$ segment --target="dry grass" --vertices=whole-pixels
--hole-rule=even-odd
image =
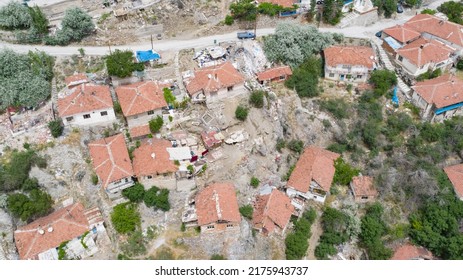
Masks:
[[[63,144],[69,145],[72,146],[80,146],[81,132],[77,130],[73,130],[68,137],[63,140],[62,143]]]

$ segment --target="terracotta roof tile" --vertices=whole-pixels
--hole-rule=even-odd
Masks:
[[[231,183],[215,183],[210,185],[198,193],[195,200],[197,216],[198,218],[198,225],[201,226],[222,221],[233,222],[237,223],[241,221],[234,185]]]
[[[327,192],[330,190],[331,185],[334,174],[335,173],[334,162],[340,155],[315,146],[311,146],[306,148],[296,164],[294,169],[287,183],[288,187],[291,187],[298,191],[305,193],[309,190],[311,180],[313,180],[319,184],[321,188]]]
[[[167,104],[164,98],[163,89],[163,85],[153,81],[146,81],[117,87],[115,90],[121,106],[124,116],[131,116],[147,112],[151,110],[156,110],[161,108],[167,106]]]
[[[270,80],[281,77],[282,76],[288,76],[292,75],[291,67],[287,66],[280,66],[278,67],[271,68],[257,74],[257,79],[260,81],[265,81]]]
[[[373,184],[373,178],[368,176],[356,176],[352,178],[352,187],[354,192],[356,196],[377,196],[378,193]]]
[[[368,47],[360,46],[332,46],[325,49],[324,50],[325,63],[331,67],[335,67],[338,65],[353,65],[364,66],[372,70],[374,63],[374,58],[375,56],[372,48]]]
[[[292,7],[295,3],[295,1],[291,0],[261,0],[263,1],[259,1],[259,3],[264,3],[264,2],[282,6],[283,7],[288,8]]]
[[[405,244],[396,249],[391,259],[392,260],[403,260],[424,259],[432,259],[434,258],[431,252],[426,249],[422,247],[418,247],[414,245],[409,244]]]
[[[463,197],[463,164],[459,164],[457,165],[449,166],[444,168],[444,170],[447,175],[449,179],[452,183],[454,187],[455,192],[459,198]]]
[[[437,63],[448,59],[451,53],[455,51],[454,49],[448,47],[442,43],[436,40],[428,40],[424,38],[421,38],[416,40],[405,46],[397,51],[398,54],[407,59],[416,66],[420,67],[428,63],[433,62]]]
[[[458,103],[463,102],[463,81],[452,75],[445,75],[429,80],[419,82],[411,88],[429,104],[434,104],[436,108],[441,108]]]
[[[84,83],[88,83],[89,81],[89,80],[86,74],[80,73],[74,75],[66,77],[65,79],[65,83],[68,88]]]
[[[176,172],[179,168],[169,159],[170,155],[166,149],[172,146],[171,142],[167,140],[157,139],[151,139],[146,142],[142,144],[139,148],[135,149],[133,153],[133,167],[135,175],[138,177],[156,174],[163,174],[167,173]]]
[[[135,138],[148,135],[152,133],[151,132],[148,124],[144,125],[131,128],[130,131],[130,136],[133,138]]]
[[[418,38],[422,35],[421,34],[413,29],[405,27],[406,26],[400,25],[396,25],[396,26],[384,29],[385,30],[381,31],[392,37],[399,42],[403,44]]]
[[[291,203],[291,199],[283,193],[275,189],[269,194],[257,197],[252,221],[254,225],[261,224],[264,229],[269,233],[273,231],[276,224],[279,228],[284,229],[288,223],[292,214],[294,210],[294,206]]]
[[[425,32],[455,44],[459,46],[463,47],[463,26],[458,24],[443,20],[439,18],[432,15],[424,14],[418,14],[405,23],[405,27],[413,29],[419,32]]]
[[[39,254],[50,249],[58,247],[62,242],[74,239],[89,230],[89,224],[84,214],[84,208],[80,203],[76,203],[58,210],[45,217],[36,220],[28,225],[18,228],[14,233],[14,237],[20,258],[21,259],[38,259],[38,254]],[[39,234],[39,230],[43,230],[43,234]]]
[[[222,64],[203,68],[194,71],[194,77],[187,83],[186,88],[190,95],[202,90],[207,93],[218,91],[220,89],[243,83],[245,81],[244,77],[235,69],[235,67],[228,61]]]
[[[58,98],[58,112],[61,117],[71,116],[76,114],[90,112],[97,110],[108,109],[113,109],[113,102],[109,90],[109,86],[88,84],[82,84],[71,89],[69,95],[63,98]]]
[[[102,139],[92,142],[88,145],[94,168],[102,183],[103,188],[106,189],[109,183],[114,182],[127,177],[133,176],[134,174],[124,138],[122,134],[117,134],[117,135]]]

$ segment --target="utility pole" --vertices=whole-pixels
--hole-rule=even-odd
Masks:
[[[151,49],[154,50],[153,41],[153,36],[152,33],[150,37],[151,39]]]

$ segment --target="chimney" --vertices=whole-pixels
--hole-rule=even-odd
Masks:
[[[439,22],[439,25],[443,25],[444,23],[443,19],[442,21],[441,19]]]

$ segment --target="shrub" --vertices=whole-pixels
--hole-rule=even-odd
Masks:
[[[164,122],[162,117],[158,115],[157,117],[149,121],[149,127],[152,134],[155,134],[159,132]]]
[[[155,209],[159,209],[163,211],[169,211],[170,209],[170,204],[168,199],[169,195],[169,190],[165,189],[160,189],[155,186],[154,186],[149,189],[149,190],[145,192],[144,198],[144,202],[147,207],[154,207]]]
[[[115,101],[113,106],[114,110],[117,114],[122,114],[122,109],[120,103],[117,101]]]
[[[139,183],[136,183],[134,186],[127,188],[122,191],[122,195],[128,199],[132,202],[137,203],[143,201],[144,196],[145,194],[145,190],[143,185]]]
[[[61,29],[57,31],[56,35],[45,38],[45,43],[51,45],[66,45],[73,41],[79,41],[93,32],[95,28],[91,16],[81,9],[77,7],[66,9],[64,17],[61,23]]]
[[[250,101],[249,99],[250,104],[254,106],[256,108],[262,108],[264,105],[264,94],[265,92],[261,90],[256,90],[258,91],[253,91],[250,96]]]
[[[290,150],[295,152],[299,154],[302,153],[302,152],[304,148],[304,144],[302,140],[296,140],[294,139],[290,141],[287,146]]]
[[[225,24],[230,26],[231,25],[234,23],[234,18],[230,15],[226,15],[224,22]]]
[[[59,119],[55,120],[48,123],[48,126],[53,137],[56,138],[57,138],[62,135],[64,128],[61,120]]]
[[[458,70],[463,70],[463,59],[461,59],[457,62],[456,67]]]
[[[423,9],[421,12],[421,14],[428,14],[433,15],[438,11],[430,9],[426,8],[427,9]]]
[[[19,218],[24,221],[29,221],[34,218],[44,216],[48,214],[52,209],[53,200],[49,194],[37,188],[31,189],[28,195],[17,193],[9,195],[7,199],[7,205],[8,209],[14,216]]]
[[[284,139],[278,138],[277,141],[276,147],[277,151],[281,153],[282,149],[286,147],[286,141]]]
[[[252,177],[250,183],[251,186],[255,188],[257,188],[260,183],[260,180],[257,178],[256,177]]]
[[[91,177],[91,181],[93,185],[97,185],[99,181],[99,177],[95,174],[92,174]]]
[[[195,173],[195,169],[193,165],[189,165],[188,164],[187,169],[190,173],[190,174],[194,174]]]
[[[241,207],[240,206],[239,210],[242,216],[249,219],[252,219],[253,211],[253,207],[250,205],[246,205]]]
[[[294,222],[294,232],[287,235],[285,242],[286,248],[285,252],[287,260],[294,260],[301,259],[306,254],[308,247],[308,239],[311,235],[310,228],[316,217],[315,209],[311,208],[303,213],[300,219]]]
[[[121,245],[121,249],[124,253],[126,255],[130,257],[146,254],[146,244],[147,242],[144,237],[141,231],[137,230],[131,233],[130,233],[126,243],[125,243]]]
[[[141,218],[139,213],[135,205],[130,203],[123,203],[118,205],[113,208],[113,212],[111,214],[111,221],[115,229],[119,233],[124,234],[135,231],[136,229],[140,227],[141,223]]]
[[[32,18],[27,7],[15,1],[10,1],[7,5],[0,8],[0,28],[5,29],[11,30],[18,29],[25,29],[30,27],[32,23]]]
[[[336,99],[330,99],[325,101],[321,101],[320,104],[320,108],[323,110],[327,111],[333,115],[338,120],[347,118],[349,117],[349,113],[348,108],[349,110],[349,105],[342,98],[338,98]]]
[[[339,157],[339,158],[335,160],[334,165],[335,169],[335,173],[333,179],[333,184],[347,185],[351,182],[353,177],[358,175],[359,174],[359,170],[353,167],[344,161],[342,157]]]
[[[322,68],[321,64],[321,60],[314,56],[310,56],[298,67],[294,69],[291,77],[285,82],[285,86],[296,91],[299,97],[313,97],[318,96],[319,92],[318,87],[318,81],[321,74],[321,70]]]
[[[210,259],[213,260],[227,260],[223,255],[215,254],[213,255],[212,255]]]
[[[238,120],[242,121],[245,121],[248,115],[248,110],[247,108],[240,105],[236,108],[235,112],[235,116]]]
[[[122,78],[131,76],[134,71],[144,71],[144,64],[140,63],[135,63],[134,53],[130,50],[123,51],[116,49],[113,53],[105,57],[108,74]]]
[[[393,86],[397,85],[397,78],[394,72],[393,71],[384,69],[385,70],[376,70],[371,73],[369,81],[370,84],[374,85],[374,91],[377,96],[382,96],[386,94]]]

